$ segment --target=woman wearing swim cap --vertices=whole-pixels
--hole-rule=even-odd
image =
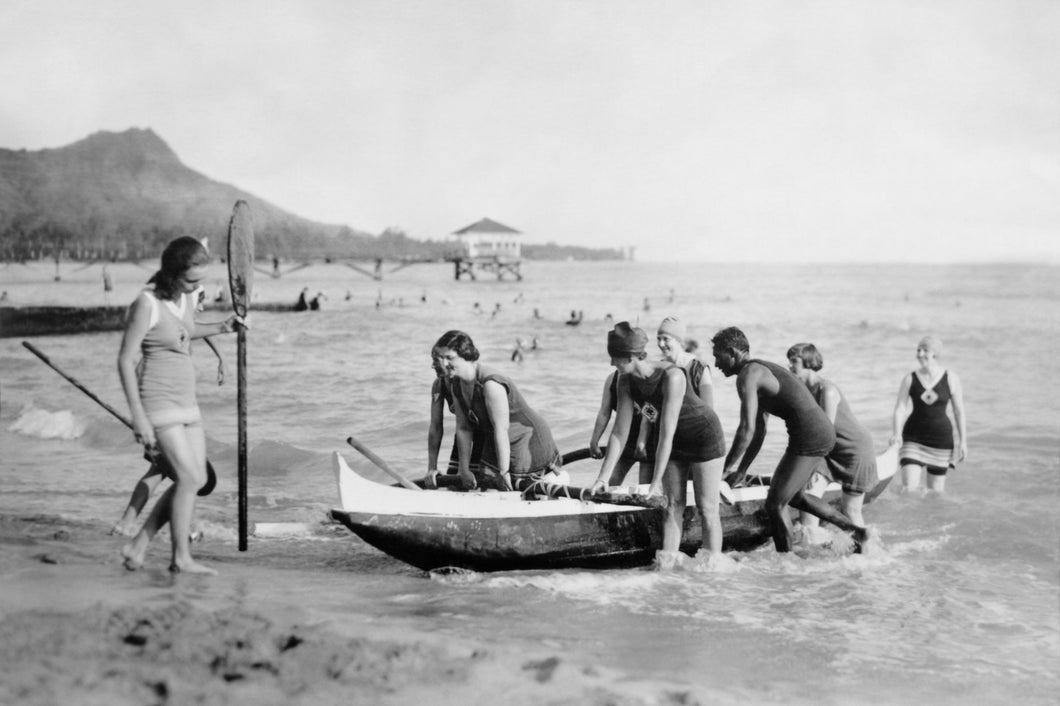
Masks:
[[[620,457],[629,433],[634,404],[638,405],[645,420],[653,422],[647,451],[655,466],[648,495],[663,495],[666,499],[662,549],[658,558],[660,566],[665,567],[676,562],[682,534],[687,482],[690,476],[694,482],[695,503],[701,517],[703,544],[712,557],[722,552],[722,534],[718,504],[725,446],[723,432],[716,414],[693,392],[683,369],[668,362],[647,360],[645,349],[648,339],[642,330],[621,321],[608,335],[607,349],[613,366],[619,374],[617,418],[611,433],[601,469],[592,488],[594,492],[602,490]]]
[[[905,376],[901,382],[894,412],[892,443],[903,443],[899,453],[903,490],[915,490],[919,485],[922,468],[927,471],[927,490],[939,492],[944,490],[947,472],[967,456],[967,441],[962,386],[956,373],[947,369],[939,362],[942,352],[942,342],[934,336],[925,336],[918,344],[915,354],[920,367]],[[947,407],[952,408],[957,430],[957,446],[954,445],[953,427],[947,414]]]

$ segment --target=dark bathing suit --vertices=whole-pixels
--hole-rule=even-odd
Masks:
[[[452,393],[465,411],[469,422],[481,437],[481,464],[495,470],[500,469],[493,426],[490,420],[483,393],[484,383],[492,380],[502,385],[506,389],[509,409],[510,473],[513,486],[522,478],[537,475],[561,467],[561,458],[547,423],[528,405],[516,386],[509,378],[479,365],[470,402],[463,398],[462,384],[453,383]]]
[[[856,420],[845,397],[841,393],[834,426],[836,437],[835,447],[826,457],[826,469],[821,473],[842,484],[843,490],[849,493],[863,493],[875,486],[878,481],[874,442],[869,431]],[[821,384],[815,396],[822,409],[825,387]]]
[[[632,461],[636,460],[636,448],[640,432],[641,418],[639,405],[634,403],[632,416],[628,435],[625,446],[622,451],[620,458]],[[611,408],[612,412],[617,411],[619,374],[616,372],[611,378],[610,390],[611,396]]]
[[[677,366],[656,369],[646,380],[629,375],[631,398],[641,407],[643,416],[653,422],[649,436],[648,448],[653,456],[658,443],[658,429],[657,416],[663,406],[664,387],[663,382],[667,371],[671,368],[681,370],[686,382],[679,416],[673,438],[671,460],[689,462],[703,462],[723,457],[726,451],[723,431],[716,413],[701,400],[692,389],[685,370]]]
[[[438,392],[442,397],[449,411],[454,414],[451,382],[448,378],[438,377],[435,382]],[[472,441],[472,448],[469,469],[473,472],[479,472],[481,452],[480,434],[474,433]],[[458,445],[455,437],[446,471],[447,475],[454,475],[459,473],[459,460]]]
[[[752,359],[749,363],[757,363],[766,367],[778,379],[779,389],[777,396],[769,398],[760,398],[759,403],[764,411],[784,420],[788,434],[788,442],[787,451],[800,456],[827,456],[836,445],[836,433],[833,425],[806,386],[788,370],[776,364],[764,360]]]
[[[900,464],[905,465],[923,465],[931,475],[945,475],[954,449],[953,429],[946,410],[952,396],[948,383],[948,370],[930,390],[926,389],[917,374],[913,372],[909,393],[913,408],[903,427],[902,435],[903,443],[900,453]]]

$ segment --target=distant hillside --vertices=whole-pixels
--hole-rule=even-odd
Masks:
[[[453,246],[444,242],[414,240],[395,228],[377,237],[342,225],[321,224],[296,216],[236,187],[213,180],[185,166],[167,144],[150,129],[130,129],[121,133],[99,132],[66,147],[35,151],[0,149],[0,258],[7,260],[35,259],[61,252],[63,257],[78,259],[139,259],[156,257],[167,242],[180,235],[211,238],[215,252],[225,233],[234,203],[241,198],[249,202],[253,216],[258,257],[276,256],[285,259],[360,258],[443,258]],[[584,253],[562,255],[587,258],[620,257],[620,253],[576,248]],[[560,256],[551,246],[539,246],[541,260]]]

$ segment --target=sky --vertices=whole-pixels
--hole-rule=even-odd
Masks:
[[[304,217],[375,233],[395,227],[418,239],[439,239],[485,216],[518,229],[529,243],[635,248],[637,260],[724,262],[960,262],[1060,260],[1060,3],[1053,0],[355,0],[226,1],[0,0],[0,148],[32,150],[64,146],[100,130],[153,129],[189,167]]]

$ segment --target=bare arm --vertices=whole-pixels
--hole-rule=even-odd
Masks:
[[[633,414],[633,404],[629,392],[628,381],[620,378],[618,385],[618,396],[615,422],[609,437],[603,463],[597,478],[592,487],[594,491],[604,487],[620,457],[627,440]]]
[[[824,397],[822,406],[826,415],[834,427],[841,396],[840,391],[833,383],[825,382]]]
[[[589,444],[590,456],[593,458],[601,458],[603,454],[599,450],[599,445],[600,439],[608,424],[612,415],[612,396],[611,389],[612,381],[617,374],[617,371],[611,373],[606,380],[603,389],[600,406],[595,420]]]
[[[499,474],[511,490],[510,473],[511,450],[509,435],[510,413],[506,389],[499,383],[489,379],[483,386],[484,399],[488,414],[493,427]]]
[[[445,404],[441,389],[442,383],[437,377],[432,383],[430,409],[430,419],[427,444],[428,460],[428,472],[437,471],[437,465],[440,447],[444,432],[443,420],[444,404]]]
[[[964,403],[963,402],[963,390],[959,377],[952,371],[948,371],[951,395],[951,403],[957,428],[958,436],[958,455],[957,462],[963,461],[967,455],[967,438]]]
[[[669,368],[666,373],[663,392],[663,403],[657,423],[659,425],[658,438],[655,453],[653,475],[648,495],[662,494],[662,479],[670,459],[673,446],[673,439],[679,417],[686,384],[685,374],[677,368]]]
[[[697,393],[701,400],[709,407],[713,409],[713,385],[711,369],[708,365],[704,365],[703,372],[698,386]]]
[[[893,415],[891,444],[896,444],[901,440],[901,436],[903,425],[909,414],[909,395],[912,377],[912,372],[903,377],[897,397]]]
[[[477,484],[473,475],[470,470],[470,462],[473,441],[474,429],[469,420],[459,397],[454,394],[454,402],[453,407],[457,422],[456,426],[455,435],[458,453],[458,472],[461,478],[462,486],[466,489],[473,489]]]
[[[131,305],[118,356],[117,365],[119,375],[132,418],[134,433],[138,440],[147,446],[153,446],[156,441],[153,427],[145,412],[139,391],[136,367],[142,342],[150,326],[150,318],[151,306],[145,295],[140,295]]]
[[[766,431],[765,413],[760,409],[758,396],[766,370],[758,364],[748,364],[739,374],[737,380],[737,389],[741,402],[741,413],[739,425],[726,459],[723,475],[727,478],[735,476],[729,483],[734,484],[740,480],[760,450]]]

